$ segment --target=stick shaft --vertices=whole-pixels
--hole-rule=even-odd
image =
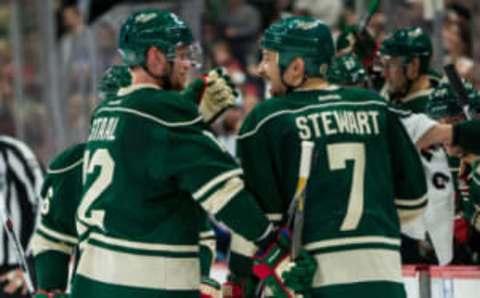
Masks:
[[[379,7],[380,3],[380,0],[371,0],[369,5],[367,13],[364,18],[360,21],[358,28],[359,28],[359,33],[363,33],[366,29],[367,28],[370,21],[373,16],[377,11]]]
[[[295,212],[291,212],[294,217],[293,225],[292,248],[292,258],[295,259],[298,255],[300,249],[302,245],[303,226],[304,220],[304,213],[305,195],[307,183],[310,175],[312,160],[314,145],[314,143],[309,141],[302,141],[301,146],[300,160],[299,171],[299,175],[297,184],[297,188],[293,199],[295,206]]]
[[[13,223],[9,216],[4,208],[0,208],[0,216],[2,217],[3,225],[8,237],[14,244],[15,249],[21,270],[23,271],[24,279],[26,283],[29,293],[33,295],[35,293],[35,289],[33,283],[28,265],[26,259],[24,251],[22,247],[19,239],[15,233]]]
[[[460,105],[464,113],[465,117],[469,120],[473,118],[472,115],[469,104],[469,99],[468,94],[464,86],[461,78],[455,68],[454,64],[449,64],[444,67],[445,73],[450,83]]]

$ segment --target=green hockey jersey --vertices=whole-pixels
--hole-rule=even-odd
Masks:
[[[77,243],[77,234],[75,224],[75,212],[79,204],[82,193],[82,166],[85,144],[78,144],[70,147],[52,159],[48,170],[48,174],[43,185],[42,194],[44,199],[41,219],[32,241],[32,245],[34,253],[35,268],[38,282],[37,287],[44,290],[63,290],[67,289],[68,270],[74,248]],[[202,276],[209,276],[211,267],[215,258],[216,243],[214,231],[206,213],[201,210],[199,218],[199,252]],[[106,106],[110,99],[101,102],[95,110]]]
[[[428,102],[429,98],[429,95],[432,91],[432,89],[427,89],[422,91],[421,91],[406,97],[406,98],[401,101],[403,102],[395,102],[393,105],[397,108],[411,112],[416,113],[425,113],[426,111],[426,106]]]
[[[262,237],[269,227],[268,222],[249,193],[245,190],[241,170],[233,158],[229,156],[205,127],[195,105],[176,92],[160,90],[155,85],[135,85],[119,91],[119,99],[109,102],[95,111],[84,159],[84,193],[76,215],[82,253],[73,286],[72,297],[90,297],[95,298],[152,297],[199,297],[198,289],[200,281],[199,238],[202,211],[199,206],[251,241]]]
[[[248,116],[242,126],[238,139],[238,152],[245,175],[246,184],[270,219],[277,221],[280,225],[286,221],[287,209],[293,196],[298,177],[300,146],[301,140],[312,140],[315,144],[314,158],[306,192],[304,228],[302,237],[304,248],[313,254],[319,266],[313,280],[313,297],[331,298],[364,297],[405,297],[402,281],[400,254],[400,221],[410,221],[422,212],[427,203],[425,178],[418,154],[395,113],[391,112],[383,98],[367,90],[332,87],[324,90],[292,92],[283,97],[274,98],[258,105]],[[241,241],[238,247],[231,250],[247,255],[248,246]]]
[[[82,166],[85,144],[81,143],[70,147],[52,159],[48,169],[46,178],[42,187],[42,193],[43,201],[40,220],[32,240],[32,247],[34,255],[34,263],[37,280],[37,288],[49,291],[66,289],[69,275],[68,270],[72,254],[77,243],[77,234],[75,224],[75,214],[82,195]],[[211,267],[215,257],[216,242],[214,232],[210,222],[205,212],[201,212],[199,220],[200,229],[199,238],[201,269],[202,276],[209,276]]]
[[[55,157],[49,165],[42,189],[43,202],[41,212],[41,218],[32,240],[32,248],[34,256],[34,262],[37,279],[37,287],[44,290],[63,290],[67,288],[68,271],[70,258],[77,243],[77,235],[75,225],[75,212],[81,198],[82,190],[82,166],[85,144],[78,144],[70,147]]]

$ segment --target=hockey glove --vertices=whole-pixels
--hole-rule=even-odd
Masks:
[[[353,26],[347,26],[343,32],[342,32],[337,41],[337,50],[343,54],[348,52],[352,52],[356,54],[362,62],[366,68],[371,68],[375,55],[378,50],[378,46],[374,38],[368,31],[360,32],[358,26]]]
[[[291,263],[291,269],[287,271],[282,274],[282,278],[286,286],[291,289],[296,293],[302,294],[307,298],[307,294],[311,288],[314,276],[317,268],[317,264],[314,258],[305,250],[301,249],[297,258],[294,263]]]
[[[294,292],[287,288],[282,279],[282,274],[291,268],[291,262],[290,253],[291,241],[289,231],[285,229],[279,231],[274,242],[266,249],[258,253],[254,260],[253,271],[254,275],[258,277],[260,281],[257,291],[257,293],[263,293],[263,297],[267,297],[290,298],[294,297]]]
[[[279,297],[286,298],[297,297],[295,294],[307,294],[311,287],[312,282],[317,266],[316,262],[310,254],[303,249],[300,250],[299,255],[295,261],[292,261],[290,254],[291,241],[289,232],[285,229],[281,229],[278,234],[275,242],[261,255],[256,257],[253,268],[254,273],[261,281],[259,290],[263,293],[264,297]]]
[[[233,106],[235,98],[238,94],[230,78],[223,70],[218,68],[209,72],[206,78],[206,86],[201,98],[199,109],[203,118],[206,123],[211,123],[229,107]]]

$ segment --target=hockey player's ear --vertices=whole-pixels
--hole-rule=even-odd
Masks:
[[[284,80],[290,84],[288,85],[295,86],[296,86],[302,83],[304,77],[305,71],[305,63],[303,59],[301,58],[296,58],[291,61],[286,70],[284,76]]]
[[[419,58],[418,57],[414,57],[410,62],[407,67],[407,74],[408,78],[413,80],[417,78],[420,74],[420,70],[421,62]]]

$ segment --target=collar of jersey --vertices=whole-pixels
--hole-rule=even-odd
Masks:
[[[162,89],[158,86],[153,84],[147,83],[143,83],[141,84],[137,84],[122,88],[117,92],[117,96],[124,96],[132,93],[138,90],[146,88],[150,88],[159,90]]]

